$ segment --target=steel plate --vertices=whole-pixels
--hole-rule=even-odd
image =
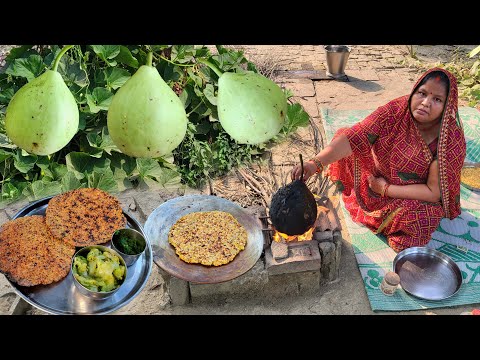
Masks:
[[[187,195],[168,200],[155,209],[150,215],[145,223],[145,231],[151,242],[154,255],[154,262],[161,268],[175,277],[194,283],[220,283],[236,278],[252,268],[260,257],[263,250],[263,235],[260,221],[249,214],[238,205],[226,199],[220,197],[207,195]],[[185,262],[178,257],[173,246],[168,241],[168,234],[172,226],[183,216],[193,212],[212,211],[214,210],[224,211],[233,215],[246,230],[248,235],[246,247],[229,263],[219,266],[207,266],[199,264],[193,264]]]
[[[138,295],[145,285],[150,274],[153,264],[153,255],[151,245],[143,230],[141,225],[132,217],[128,213],[124,212],[127,222],[127,226],[141,232],[147,239],[147,247],[143,255],[138,259],[136,263],[128,268],[125,285],[109,298],[102,300],[95,300],[82,295],[77,289],[69,273],[63,280],[47,285],[38,285],[30,287],[23,287],[13,282],[9,282],[15,289],[18,295],[32,305],[48,313],[53,314],[65,315],[70,314],[106,314],[117,310],[131,301]],[[14,219],[25,216],[36,215],[45,215],[45,211],[52,196],[51,196],[29,204],[18,212],[14,217]],[[111,241],[102,245],[110,247]]]
[[[465,161],[464,164],[463,168],[480,168],[480,163],[478,162],[469,162]],[[461,182],[462,185],[471,190],[476,192],[480,192],[480,188],[475,187],[467,184],[463,182]]]
[[[457,293],[461,286],[462,282],[462,277],[461,272],[458,266],[450,257],[436,250],[424,247],[413,247],[404,250],[397,254],[393,262],[393,270],[400,276],[400,284],[406,292],[418,298],[428,300],[442,300],[452,296]]]

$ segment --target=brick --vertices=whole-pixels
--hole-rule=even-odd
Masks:
[[[303,241],[295,244],[289,245],[289,257],[278,261],[274,259],[272,254],[271,249],[265,249],[265,265],[269,275],[274,275],[292,273],[297,272],[319,270],[321,265],[321,258],[318,247],[317,242],[313,240],[311,241]]]

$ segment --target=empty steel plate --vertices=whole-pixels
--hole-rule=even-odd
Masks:
[[[404,250],[397,254],[393,262],[393,270],[399,275],[401,287],[408,293],[416,297],[427,300],[440,300],[448,298],[458,292],[462,283],[462,277],[461,272],[457,264],[448,256],[436,250],[424,247],[413,247]]]

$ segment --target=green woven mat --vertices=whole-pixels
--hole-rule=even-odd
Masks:
[[[342,201],[340,202],[351,239],[358,265],[363,278],[366,291],[373,311],[390,311],[413,310],[453,306],[480,303],[480,194],[461,186],[461,201],[462,213],[453,220],[443,219],[427,246],[443,252],[452,258],[458,265],[462,273],[463,281],[461,288],[453,297],[440,301],[425,301],[409,295],[401,288],[392,296],[384,296],[379,287],[385,273],[392,269],[393,260],[396,254],[387,244],[384,236],[373,234],[368,228],[353,222]],[[474,108],[460,107],[459,113],[464,125],[467,147],[467,160],[480,162],[480,112]],[[337,129],[350,126],[363,119],[374,110],[337,110],[322,108],[321,115],[327,138],[329,143]]]

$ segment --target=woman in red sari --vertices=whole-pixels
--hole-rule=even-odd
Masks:
[[[460,214],[460,174],[466,154],[466,143],[458,111],[457,81],[451,73],[443,69],[433,68],[421,76],[410,95],[399,97],[380,107],[362,121],[351,127],[338,130],[329,145],[304,165],[304,180],[316,173],[322,172],[325,166],[329,165],[327,175],[340,186],[345,206],[354,221],[364,224],[374,232],[386,235],[390,247],[397,252],[409,247],[426,245],[443,217],[452,219]],[[292,179],[298,179],[302,176],[300,166],[296,165],[291,172]]]

